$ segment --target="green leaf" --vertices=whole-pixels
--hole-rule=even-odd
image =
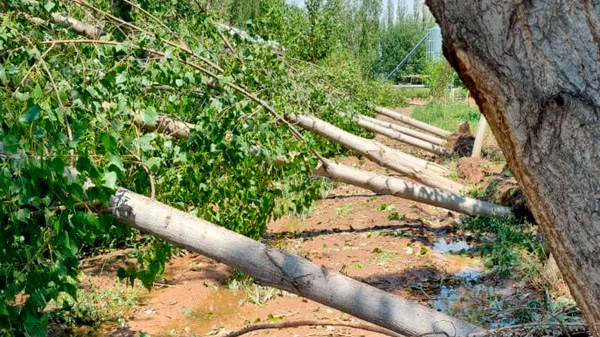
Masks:
[[[118,168],[121,172],[125,172],[125,170],[122,159],[118,156],[112,153],[108,153],[106,159],[107,157],[107,167],[109,167],[112,165],[113,165]]]
[[[124,71],[120,73],[116,76],[116,84],[121,84],[127,82],[128,78],[128,74]]]
[[[160,169],[160,164],[161,166],[162,159],[157,157],[153,157],[149,159],[146,162],[151,171],[156,172]]]
[[[53,1],[49,1],[45,3],[44,7],[47,12],[49,12],[55,7],[55,3]]]
[[[102,179],[102,185],[106,187],[111,189],[115,189],[116,187],[117,175],[116,173],[112,171],[108,171],[107,173],[106,171]]]
[[[105,133],[104,132],[101,136],[101,142],[104,148],[105,152],[110,153],[114,153],[117,148],[117,141],[115,136],[111,134]]]
[[[19,117],[19,120],[24,123],[30,123],[38,118],[40,112],[40,108],[38,105],[34,105],[24,114]]]
[[[147,124],[153,125],[156,123],[157,119],[157,110],[153,107],[155,106],[147,106],[145,111],[144,118],[144,122]]]
[[[64,161],[60,158],[55,158],[50,162],[50,166],[56,173],[61,174],[63,173],[65,168],[65,164]]]

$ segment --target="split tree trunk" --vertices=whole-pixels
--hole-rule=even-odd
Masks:
[[[567,283],[594,335],[600,336],[600,78],[600,6],[597,1],[531,0],[427,0],[427,4],[441,26],[446,56],[472,94],[486,118],[516,177],[523,188],[529,204]]]
[[[414,127],[428,132],[446,138],[452,133],[423,122],[417,120],[386,108],[380,107],[376,107],[376,112]]]
[[[510,208],[462,196],[437,189],[407,182],[399,178],[379,174],[336,163],[328,160],[315,172],[315,174],[333,179],[333,180],[364,188],[380,194],[391,195],[455,211],[464,214],[472,216],[490,215],[495,216],[514,216]]]
[[[387,137],[415,147],[420,149],[426,151],[439,155],[446,155],[451,153],[446,148],[430,143],[420,139],[403,134],[390,128],[385,127],[361,118],[358,118],[358,125],[370,131]]]
[[[485,138],[487,126],[487,122],[484,115],[481,115],[475,138],[471,157],[476,158],[480,158],[482,150],[483,142]]]
[[[176,245],[209,257],[233,267],[252,276],[257,283],[274,287],[288,291],[340,310],[377,325],[408,336],[436,332],[441,335],[458,336],[465,336],[473,332],[483,332],[483,330],[465,322],[404,299],[308,261],[300,257],[261,243],[136,193],[120,188],[110,201],[111,211],[116,219],[142,231],[163,239]]]
[[[437,145],[442,146],[446,146],[447,141],[432,135],[426,134],[410,128],[399,125],[363,115],[359,115],[359,118],[366,120],[371,122],[394,130],[399,132],[428,142]]]
[[[376,163],[382,166],[406,175],[411,178],[428,186],[435,187],[455,193],[459,193],[463,185],[442,176],[430,168],[429,163],[425,161],[388,147],[375,141],[363,138],[352,134],[324,121],[312,116],[290,114],[286,117],[289,121],[298,125],[307,130],[318,134],[342,145],[352,150],[365,156]]]

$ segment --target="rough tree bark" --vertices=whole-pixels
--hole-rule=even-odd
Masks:
[[[527,198],[529,204],[567,283],[594,335],[600,336],[600,179],[600,32],[600,6],[597,1],[531,0],[427,0],[427,4],[441,26],[446,56],[469,89],[487,120]]]
[[[222,262],[254,277],[257,283],[274,287],[288,291],[340,310],[390,330],[410,336],[424,334],[455,336],[466,336],[471,333],[483,332],[485,331],[465,322],[391,294],[276,248],[251,239],[151,199],[124,189],[120,188],[110,201],[110,210],[117,220],[179,246]]]

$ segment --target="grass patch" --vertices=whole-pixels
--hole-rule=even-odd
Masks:
[[[446,130],[452,132],[457,131],[459,125],[467,121],[474,133],[476,129],[480,118],[480,113],[477,106],[469,107],[466,103],[445,101],[447,102],[431,102],[424,106],[417,106],[414,110],[411,116],[414,118]]]
[[[485,260],[485,266],[499,276],[518,275],[525,277],[534,277],[539,273],[542,261],[546,260],[547,254],[546,244],[536,225],[525,222],[512,218],[490,217],[468,217],[464,219],[461,228],[464,235],[471,238],[480,243],[477,250]]]
[[[430,89],[428,88],[403,88],[401,89],[396,89],[398,90],[402,90],[403,96],[407,98],[408,99],[428,99],[430,95]]]

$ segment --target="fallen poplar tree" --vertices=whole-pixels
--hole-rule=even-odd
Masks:
[[[241,235],[149,198],[119,187],[116,193],[110,200],[110,211],[118,221],[176,245],[226,264],[252,276],[257,283],[278,288],[298,295],[342,311],[395,332],[409,336],[425,334],[455,336],[467,336],[471,333],[486,331],[468,323],[396,296],[299,257]]]
[[[376,112],[414,127],[428,132],[446,138],[452,133],[423,122],[417,120],[386,108],[382,107],[376,107]]]
[[[370,131],[387,137],[415,147],[425,151],[440,155],[447,155],[451,153],[444,147],[437,145],[433,144],[417,138],[401,133],[390,128],[385,127],[369,121],[362,118],[358,118],[358,125]]]
[[[455,211],[464,214],[472,216],[490,215],[493,216],[513,216],[511,208],[478,200],[473,198],[465,197],[459,195],[413,183],[407,182],[400,178],[382,175],[326,160],[315,173],[316,174],[337,181],[364,188],[380,194],[391,195]]]
[[[382,120],[363,115],[358,115],[359,119],[363,119],[378,125],[392,129],[396,131],[428,142],[437,145],[442,146],[446,146],[447,141],[432,135],[426,134],[413,129],[392,123],[387,122]]]
[[[488,215],[497,216],[513,216],[510,208],[451,193],[441,190],[407,182],[397,177],[382,175],[340,164],[321,157],[322,165],[315,171],[316,175],[370,190],[376,193],[390,195],[431,205],[455,211],[459,213],[474,216]],[[145,123],[142,115],[135,115],[134,120],[138,126],[150,131],[156,131],[179,138],[188,138],[190,130],[194,128],[193,124],[174,120],[164,116],[159,116],[154,124]]]
[[[290,114],[286,116],[287,120],[298,125],[307,130],[318,134],[365,156],[376,163],[382,166],[403,174],[413,179],[426,185],[457,193],[465,186],[442,176],[437,172],[431,169],[429,163],[422,164],[423,160],[416,160],[417,158],[388,147],[375,141],[363,138],[352,134],[324,121],[312,116]]]

